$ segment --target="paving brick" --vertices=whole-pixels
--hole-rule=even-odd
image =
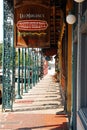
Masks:
[[[16,99],[13,106],[13,112],[6,112],[4,113],[0,112],[0,130],[68,130],[68,118],[66,114],[64,112],[63,100],[62,98],[59,84],[52,80],[53,79],[51,75],[46,75],[37,85],[30,90],[29,91],[29,92],[24,94],[22,99]]]

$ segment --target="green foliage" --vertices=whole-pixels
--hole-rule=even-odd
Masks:
[[[2,51],[3,45],[4,44],[0,43],[0,66],[2,66]],[[15,54],[15,58],[14,56],[15,60],[15,66],[18,66],[18,51],[16,49]],[[25,59],[22,59],[22,51],[20,51],[20,64],[21,66],[23,61],[24,62],[23,60]],[[12,55],[13,51],[12,53],[13,49],[11,46],[11,50],[10,48],[11,52],[10,51],[11,56],[11,61],[10,62],[12,67],[12,57],[13,59]],[[26,53],[26,65],[28,65],[28,53]],[[30,64],[32,67],[33,64],[32,57],[30,60]],[[24,57],[24,56],[23,55],[23,57]]]
[[[16,49],[15,54],[15,65],[18,66],[18,51]],[[20,67],[22,64],[23,61],[24,63],[24,54],[23,56],[23,60],[22,57],[22,51],[20,51]],[[28,65],[28,53],[26,53],[26,65]],[[32,59],[30,59],[30,63],[32,66],[33,62]]]

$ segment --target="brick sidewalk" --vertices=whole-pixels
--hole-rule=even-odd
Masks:
[[[0,114],[0,130],[68,130],[67,125],[67,117],[64,115],[47,114],[36,114],[20,113],[6,113],[1,116]]]
[[[48,75],[47,75],[34,87],[27,93],[24,94],[22,99],[19,99],[15,100],[13,108],[13,112],[10,112],[0,113],[0,130],[68,130],[68,119],[66,115],[64,114],[63,109],[62,99],[60,90],[60,86],[52,80],[52,76]]]

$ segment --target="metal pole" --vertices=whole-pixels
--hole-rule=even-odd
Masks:
[[[2,111],[7,109],[12,110],[13,100],[13,89],[12,84],[11,80],[12,82],[11,75],[11,63],[12,53],[11,49],[12,51],[11,44],[12,46],[11,41],[12,36],[11,38],[12,30],[11,19],[13,15],[12,14],[10,10],[12,9],[13,11],[13,5],[12,8],[10,8],[7,1],[5,0],[3,0],[3,16],[4,20],[3,23],[4,21],[3,26],[4,26],[3,29],[3,52],[2,56],[3,62],[3,80],[2,87],[3,85],[2,90],[3,88],[2,93]]]
[[[35,58],[34,63],[35,63],[34,65],[34,69],[35,77],[34,75],[35,83],[37,83],[37,55],[38,54],[34,53],[35,54]]]
[[[32,52],[33,56],[33,86],[35,86],[35,57],[34,52]]]
[[[22,78],[21,91],[22,96],[23,94],[23,84],[24,80],[23,71],[24,70],[23,63],[23,47],[22,50]]]
[[[20,48],[18,48],[18,83],[17,92],[16,99],[21,99],[22,98],[20,94]]]
[[[28,89],[30,89],[30,51],[28,47]]]
[[[37,48],[36,59],[36,84],[38,81],[38,50]]]
[[[33,70],[32,67],[32,51],[30,49],[30,89],[32,89],[32,82],[33,84],[32,79]]]
[[[31,79],[32,85],[31,85],[33,88],[33,51],[31,49],[31,57],[32,63],[31,64],[32,68],[32,72]]]
[[[14,42],[13,37],[13,33],[14,31],[12,27],[12,85],[13,89],[12,92],[13,90],[12,95],[13,100],[12,101],[16,98],[15,97],[15,51],[14,44],[13,40]],[[12,102],[12,103],[13,103],[14,102]],[[12,104],[12,106],[13,106],[13,105]]]
[[[37,82],[39,82],[39,51],[37,54]],[[38,51],[38,50],[37,49],[37,51]]]
[[[79,110],[80,106],[80,100],[81,102],[80,97],[81,99],[80,95],[81,97],[80,93],[81,89],[80,90],[81,86],[80,88],[81,84],[80,86],[81,72],[80,74],[81,70],[81,58],[80,60],[81,56],[81,40],[80,27],[81,21],[80,23],[81,19],[81,15],[80,17],[81,11],[81,5],[79,2],[78,7],[78,30],[77,35],[78,39],[77,50],[77,112]]]
[[[81,35],[80,31],[81,19],[81,5],[82,4],[78,3],[78,25],[77,36],[78,40],[77,47],[77,78],[76,91],[76,100],[75,98],[76,102],[76,107],[73,114],[73,121],[74,119],[73,124],[73,129],[76,130],[77,130],[77,114],[81,104],[81,81],[80,83],[81,79]]]
[[[73,128],[73,130],[76,130],[77,119],[75,118],[77,118],[76,113],[77,115],[76,110],[76,102],[77,104],[76,97],[77,90],[76,87],[76,78],[77,80],[76,76],[77,62],[77,44],[75,43],[73,43],[73,56],[72,60],[73,58],[72,63],[72,70],[73,68],[72,75],[72,109],[71,122],[71,128]]]
[[[25,47],[24,59],[24,91],[22,92],[27,93],[26,84],[26,49]]]
[[[40,72],[41,70],[40,75],[41,80],[43,77],[43,55],[41,50],[41,68]]]

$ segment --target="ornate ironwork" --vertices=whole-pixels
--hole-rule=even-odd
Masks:
[[[4,5],[3,3],[4,9],[4,29],[3,27],[4,31],[3,40],[4,40],[3,47],[3,92],[2,96],[3,94],[2,101],[2,110],[6,110],[7,109],[12,110],[13,108],[13,102],[15,95],[15,51],[13,43],[13,24],[11,24],[13,17],[13,12],[11,12],[13,8],[13,6],[8,5],[8,1],[6,0],[4,0]],[[28,68],[29,72],[28,79],[29,77],[28,81],[28,85],[31,86],[28,88],[32,88],[31,84],[31,82],[34,87],[38,80],[39,82],[38,70],[39,72],[38,65],[39,67],[38,62],[38,54],[35,54],[35,52],[30,50],[30,52],[28,54],[29,58],[28,56]],[[24,92],[27,92],[26,81],[26,47],[24,52],[23,48],[22,51],[22,56],[23,60],[22,61],[22,70],[23,68],[23,64],[24,66],[24,76],[23,73],[23,69],[22,72],[22,86],[21,88],[20,83],[20,48],[18,51],[18,62],[19,66],[18,71],[18,94],[17,96],[21,97],[20,93],[21,89],[22,88],[22,90],[21,94],[23,94],[23,84],[24,86]],[[43,76],[43,57],[41,53],[41,79]],[[31,67],[32,65],[32,72],[30,72]],[[30,80],[30,73],[32,73],[31,78]],[[24,58],[23,56],[24,53]],[[24,60],[24,65],[23,63]],[[23,81],[24,79],[24,83]]]
[[[14,61],[12,63],[12,60],[14,56],[13,52],[11,51],[12,49],[12,35],[13,29],[12,29],[13,27],[11,23],[12,19],[13,16],[11,12],[11,8],[9,8],[8,2],[5,0],[4,0],[3,4],[4,12],[3,11],[4,15],[4,25],[3,32],[4,30],[3,39],[3,92],[2,96],[3,94],[2,99],[2,111],[8,109],[12,110],[13,98],[14,93],[13,88],[13,86],[12,86],[14,82],[13,80],[14,76],[12,74],[14,73],[12,73],[14,68],[12,66],[14,65],[12,65]]]

